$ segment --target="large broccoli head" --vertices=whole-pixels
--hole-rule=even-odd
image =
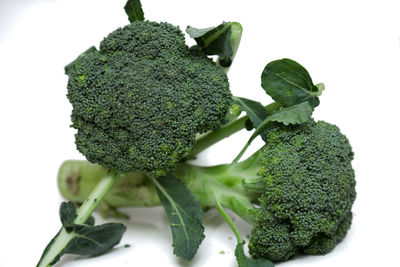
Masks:
[[[353,153],[347,138],[340,132],[338,127],[321,121],[317,123],[311,120],[305,124],[294,126],[277,125],[269,132],[262,160],[263,167],[259,173],[265,183],[266,190],[260,198],[260,207],[257,214],[249,245],[250,253],[255,257],[263,257],[275,261],[285,260],[298,254],[325,254],[332,250],[345,236],[351,224],[352,216],[351,208],[356,195],[355,188],[355,177],[351,164]]]
[[[217,127],[223,119],[231,103],[231,95],[226,74],[216,66],[214,62],[202,54],[190,51],[186,45],[183,34],[178,28],[166,23],[161,23],[137,21],[111,33],[101,42],[99,52],[93,46],[65,68],[69,77],[68,86],[68,98],[72,104],[72,127],[77,128],[76,144],[79,151],[84,154],[89,161],[100,164],[109,169],[115,169],[123,172],[140,171],[155,175],[163,175],[170,171],[177,162],[189,155],[195,140],[195,135]]]

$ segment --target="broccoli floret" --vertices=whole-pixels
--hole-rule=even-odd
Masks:
[[[151,175],[159,176],[164,175],[171,171],[176,163],[188,156],[192,149],[196,135],[218,127],[221,123],[232,102],[226,74],[208,57],[195,51],[190,51],[185,43],[184,35],[179,28],[166,23],[158,23],[146,21],[136,21],[111,33],[101,42],[99,51],[93,48],[84,53],[65,68],[69,77],[68,86],[68,98],[72,104],[72,127],[77,128],[76,139],[77,148],[91,162],[100,164],[108,169],[115,169],[121,172],[141,171]]]
[[[253,257],[268,259],[274,261],[284,261],[298,254],[306,254],[319,255],[328,253],[345,237],[352,221],[351,209],[356,196],[354,171],[351,165],[353,153],[349,142],[336,126],[322,121],[318,122],[310,120],[304,124],[287,126],[277,123],[270,128],[266,136],[266,145],[243,162],[207,167],[194,166],[187,162],[178,164],[174,170],[175,176],[181,179],[201,203],[204,209],[215,207],[218,201],[220,206],[228,208],[248,222],[253,225],[249,246],[250,253]],[[70,197],[72,187],[87,188],[78,184],[71,185],[62,177],[69,177],[65,172],[59,175],[59,185],[64,197]],[[97,182],[94,176],[87,172],[81,179],[80,184],[91,180],[93,185]],[[108,203],[118,208],[118,203]],[[126,176],[120,179],[130,179]],[[131,205],[137,205],[137,201]]]
[[[310,121],[299,126],[278,126],[269,131],[263,156],[261,160],[263,167],[259,173],[265,183],[265,191],[259,199],[260,203],[260,209],[256,216],[249,246],[250,252],[253,256],[268,258],[274,261],[286,260],[299,253],[310,254],[325,254],[332,250],[344,237],[350,226],[352,217],[351,208],[356,195],[354,173],[351,164],[353,153],[346,137],[340,133],[338,127],[321,121],[317,123]]]

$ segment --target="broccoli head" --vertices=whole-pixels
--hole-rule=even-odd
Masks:
[[[276,261],[286,260],[299,253],[310,254],[325,254],[332,250],[345,236],[351,224],[352,216],[351,208],[356,196],[354,172],[351,165],[353,154],[351,147],[346,137],[340,132],[338,127],[322,121],[316,122],[311,120],[301,125],[295,125],[289,126],[277,125],[268,132],[266,144],[263,150],[264,155],[261,159],[263,168],[259,171],[259,175],[265,184],[265,191],[259,199],[259,209],[256,216],[249,246],[250,253],[255,257],[261,257]]]
[[[175,164],[189,155],[195,142],[195,135],[219,127],[232,101],[226,74],[208,57],[195,51],[190,51],[185,43],[184,35],[179,28],[166,23],[158,23],[146,21],[136,21],[111,33],[100,43],[100,49],[92,48],[85,52],[65,68],[68,76],[68,98],[72,105],[72,127],[77,128],[76,139],[77,148],[90,161],[101,165],[107,168],[125,172],[139,171],[156,176],[164,175],[172,170]]]

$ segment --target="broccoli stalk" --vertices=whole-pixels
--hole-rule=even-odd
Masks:
[[[50,266],[57,262],[61,256],[68,250],[68,246],[74,239],[79,240],[80,236],[79,232],[74,231],[73,226],[85,226],[92,213],[115,182],[115,180],[122,174],[115,172],[111,172],[109,171],[104,174],[91,191],[87,198],[83,199],[83,203],[73,216],[75,218],[69,224],[68,226],[64,225],[56,236],[52,240],[46,248],[37,266],[38,267],[45,267]],[[97,250],[95,254],[100,254],[111,248],[104,246],[104,249]],[[117,224],[123,228],[123,233],[125,231],[125,227],[120,224]],[[119,243],[119,240],[112,245]],[[61,209],[59,213],[63,213]]]
[[[148,176],[143,173],[136,172],[125,174],[118,178],[100,203],[98,209],[103,217],[114,217],[127,218],[127,216],[112,207],[135,206],[150,206],[161,205],[156,190]],[[68,160],[60,167],[59,174],[59,187],[67,200],[77,203],[82,203],[86,197],[93,189],[95,184],[99,182],[101,178],[107,175],[107,170],[100,165],[91,163],[87,161],[77,160]]]
[[[116,223],[114,228],[106,226],[108,230],[116,232],[115,238],[91,244],[96,249],[89,249],[82,237],[90,225],[86,222],[94,210],[122,173],[137,172],[145,173],[158,187],[149,189],[153,197],[146,205],[159,204],[159,199],[154,196],[155,192],[165,195],[165,207],[172,206],[172,213],[180,212],[197,214],[197,218],[203,217],[200,206],[184,187],[180,187],[182,192],[174,200],[168,191],[157,179],[168,177],[172,180],[177,180],[170,175],[176,164],[189,157],[195,143],[196,135],[218,128],[224,123],[232,102],[232,98],[226,73],[211,59],[204,53],[187,47],[183,34],[178,27],[169,24],[138,20],[109,34],[100,44],[99,50],[93,47],[84,52],[74,61],[65,67],[65,72],[69,76],[67,96],[73,107],[71,116],[72,127],[76,129],[75,142],[79,151],[91,162],[99,164],[105,168],[98,177],[103,177],[96,186],[82,196],[85,200],[83,206],[77,211],[69,205],[62,205],[60,212],[63,227],[45,250],[38,266],[54,265],[65,252],[84,255],[95,255],[103,253],[117,244],[122,236],[123,231],[115,231],[121,225]],[[180,224],[181,228],[190,227],[197,230],[186,241],[190,245],[183,247],[175,243],[174,253],[186,260],[191,260],[204,237],[200,219],[183,218]],[[190,207],[179,206],[179,201],[194,201]],[[114,209],[109,209],[106,213],[123,216]],[[231,43],[241,36],[236,31]],[[175,226],[173,234],[180,235]],[[238,40],[233,50],[236,52]],[[95,238],[101,238],[100,234]]]
[[[116,233],[108,242],[107,246],[98,242],[104,249],[95,248],[89,251],[80,243],[79,231],[84,231],[91,213],[100,204],[99,209],[103,211],[103,215],[126,216],[105,203],[111,202],[118,206],[139,204],[148,206],[160,203],[161,193],[165,197],[161,204],[173,214],[180,212],[197,216],[196,222],[189,218],[179,221],[182,228],[174,228],[174,254],[186,260],[191,260],[204,237],[201,222],[202,212],[198,203],[179,182],[167,183],[167,187],[174,184],[182,193],[173,200],[168,189],[163,187],[158,178],[167,177],[171,180],[177,180],[170,175],[176,164],[192,156],[191,152],[194,148],[197,135],[213,130],[237,118],[241,109],[232,105],[232,97],[226,75],[237,51],[241,39],[242,29],[241,24],[234,22],[225,22],[213,30],[211,34],[204,31],[198,37],[205,41],[201,47],[190,49],[186,46],[183,34],[180,29],[169,24],[145,21],[140,1],[128,0],[125,9],[129,17],[130,24],[111,33],[102,41],[98,50],[93,46],[64,68],[69,78],[67,96],[73,107],[71,116],[73,128],[77,129],[75,140],[78,150],[91,162],[104,166],[100,170],[83,163],[101,179],[97,185],[78,197],[86,200],[86,195],[91,194],[78,211],[68,205],[61,205],[60,212],[63,227],[46,248],[38,265],[43,266],[53,265],[65,253],[88,255],[100,254],[117,244],[122,236],[123,230]],[[142,172],[135,175],[134,183],[146,183],[134,192],[133,198],[128,195],[113,194],[112,186],[117,179],[117,189],[121,188],[121,173],[131,173]],[[189,251],[175,243],[175,239],[180,240],[180,236],[186,226],[197,230],[186,240]],[[181,202],[193,201],[191,207],[179,206]],[[206,56],[218,54],[217,63]],[[112,197],[103,198],[110,189]],[[115,224],[114,230],[122,228],[120,224]],[[116,173],[111,180],[108,173]],[[65,214],[70,214],[66,220]]]
[[[298,254],[324,254],[332,250],[345,236],[351,224],[351,209],[355,196],[355,187],[354,172],[351,165],[353,154],[349,142],[336,126],[327,123],[310,121],[303,124],[286,126],[276,123],[268,132],[266,145],[244,161],[208,167],[194,166],[188,163],[179,163],[174,170],[175,176],[182,180],[199,201],[204,209],[215,207],[223,214],[222,207],[230,209],[253,226],[249,249],[253,256],[277,261],[286,260]],[[71,186],[70,177],[85,173],[76,168],[76,173],[69,172],[76,163],[67,160],[63,165],[59,174],[59,187],[63,196],[68,198],[71,194],[71,188],[84,188],[79,185],[95,178],[87,172]],[[108,202],[114,209],[118,207],[118,203]],[[120,178],[129,180],[133,176]],[[135,189],[137,185],[124,190]],[[145,203],[150,201],[141,198]],[[239,245],[242,240],[238,238]],[[151,195],[146,195],[151,199]]]
[[[217,192],[220,204],[232,210],[248,222],[252,223],[254,218],[251,214],[255,209],[251,202],[257,200],[258,194],[247,189],[242,185],[248,181],[252,181],[258,179],[257,172],[262,166],[259,159],[261,155],[261,150],[244,161],[239,162],[235,164],[226,164],[215,166],[205,167],[195,166],[188,163],[182,163],[177,165],[174,171],[174,175],[182,181],[195,196],[199,201],[204,209],[215,206],[215,195],[209,192]],[[160,205],[154,186],[150,181],[150,179],[142,173],[129,173],[120,177],[110,191],[104,198],[99,207],[100,212],[106,217],[115,215],[118,207],[147,206],[155,206]],[[105,177],[107,172],[101,165],[93,164],[87,161],[71,160],[67,160],[61,165],[58,176],[58,185],[61,193],[65,199],[79,203],[82,203],[87,195],[92,191],[95,185]]]

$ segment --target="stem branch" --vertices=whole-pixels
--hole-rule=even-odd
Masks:
[[[112,186],[119,174],[111,173],[107,173],[99,182],[89,195],[81,206],[77,211],[76,217],[73,222],[75,224],[84,224],[90,216],[91,214]],[[61,254],[68,244],[76,235],[76,234],[72,232],[68,233],[63,226],[60,231],[45,250],[37,266],[38,267],[46,267],[50,266],[54,263],[56,258]]]
[[[222,127],[219,129],[211,132],[196,140],[196,142],[191,153],[191,157],[195,157],[196,156],[201,152],[214,144],[245,128],[245,123],[248,118],[249,117],[245,116],[227,125]]]
[[[239,131],[245,128],[246,122],[249,118],[247,115],[243,117],[236,120],[231,123],[224,126],[216,130],[204,135],[198,139],[197,139],[192,151],[189,157],[195,157],[201,152],[209,147],[225,138],[226,138]],[[280,108],[282,105],[276,102],[274,102],[264,107],[269,115],[274,112]]]
[[[216,208],[221,215],[230,227],[234,233],[237,239],[238,243],[242,243],[242,239],[239,232],[234,223],[222,206],[219,201],[217,195],[215,195],[215,204]]]

